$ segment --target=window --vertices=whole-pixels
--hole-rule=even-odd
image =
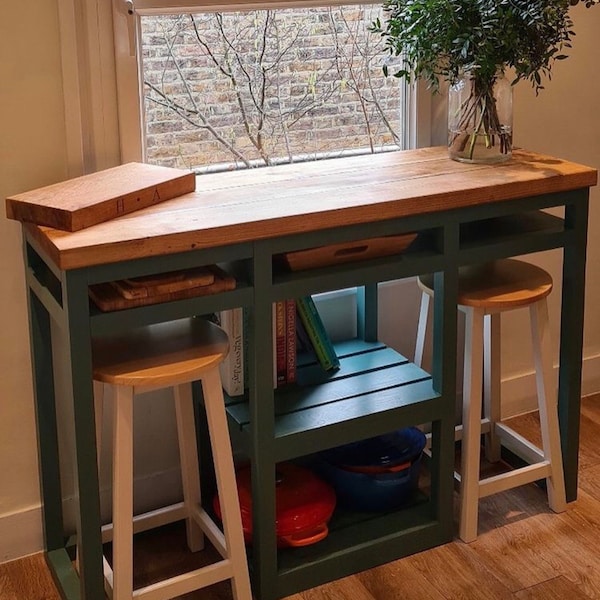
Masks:
[[[386,58],[377,35],[370,32],[368,27],[381,12],[380,3],[327,6],[325,1],[300,7],[298,2],[246,6],[239,3],[221,7],[165,0],[114,0],[116,58],[122,161],[145,160],[152,163],[193,169],[200,173],[209,170],[226,170],[336,157],[348,154],[389,151],[410,146],[411,124],[414,120],[414,95],[400,79],[384,77],[382,67]]]

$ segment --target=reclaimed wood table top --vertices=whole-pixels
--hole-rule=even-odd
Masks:
[[[593,186],[597,183],[597,169],[524,150],[516,150],[509,162],[493,165],[459,163],[449,159],[445,146],[342,158],[199,176],[195,191],[112,220],[72,233],[30,224],[24,225],[58,266],[63,270],[278,237],[289,234],[374,222],[572,190]]]

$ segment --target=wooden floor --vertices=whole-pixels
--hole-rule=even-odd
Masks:
[[[600,599],[600,394],[582,400],[579,496],[563,514],[554,514],[547,509],[546,495],[538,486],[531,485],[483,499],[480,504],[480,535],[471,545],[456,541],[290,597],[286,600],[492,600],[497,599],[534,600],[559,600]],[[173,527],[162,532],[160,536],[145,534],[136,543],[136,585],[143,585],[176,566],[185,568],[185,561],[197,561],[197,555],[190,555],[186,550],[181,527]],[[59,600],[44,562],[39,554],[0,565],[0,600]],[[182,597],[188,600],[232,600],[229,584],[223,583]],[[512,419],[513,428],[533,439],[539,435],[535,414]]]

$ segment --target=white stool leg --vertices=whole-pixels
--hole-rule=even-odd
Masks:
[[[131,600],[133,591],[133,388],[126,386],[117,386],[114,404],[113,429],[114,433],[113,452],[113,600]]]
[[[232,588],[234,600],[251,600],[251,594],[247,560],[244,542],[239,501],[231,445],[229,435],[221,381],[218,369],[207,372],[202,379],[202,385],[213,457],[227,551],[233,569]]]
[[[204,546],[204,537],[201,529],[191,515],[201,504],[201,495],[194,412],[191,384],[185,383],[174,387],[175,405],[179,447],[184,502],[187,514],[186,523],[186,530],[188,547],[193,552],[201,550]]]
[[[415,365],[422,367],[424,349],[427,326],[430,298],[427,293],[423,292],[421,298],[419,317],[416,338],[414,361]]]
[[[549,461],[551,466],[551,475],[546,479],[549,504],[551,509],[556,512],[566,511],[566,501],[557,406],[557,390],[553,375],[552,354],[548,317],[547,302],[545,298],[530,307],[531,329],[536,375],[537,392],[544,458]]]
[[[483,324],[484,316],[483,309],[469,308],[465,309],[465,348],[462,421],[463,429],[461,448],[460,516],[459,535],[462,540],[466,542],[472,541],[477,537],[479,490],[480,450],[482,395],[483,337]]]
[[[483,397],[484,417],[490,421],[490,431],[485,436],[485,454],[488,462],[498,462],[501,457],[501,446],[500,439],[496,432],[495,424],[501,421],[501,400],[500,396],[501,376],[501,317],[500,313],[485,315],[484,322],[484,338]]]

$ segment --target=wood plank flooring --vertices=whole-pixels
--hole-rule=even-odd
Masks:
[[[289,597],[285,600],[569,600],[600,599],[600,394],[582,399],[579,495],[563,514],[554,514],[548,509],[545,492],[533,484],[483,499],[480,503],[480,525],[478,539],[467,545],[459,540]],[[143,534],[136,540],[136,586],[143,585],[172,571],[175,566],[181,570],[198,563],[198,556],[187,553],[182,527],[174,526],[160,532]],[[0,565],[0,600],[59,600],[41,554]],[[187,600],[232,600],[229,584],[223,583],[183,596]],[[533,413],[512,419],[511,426],[534,441],[539,434],[537,415]]]

